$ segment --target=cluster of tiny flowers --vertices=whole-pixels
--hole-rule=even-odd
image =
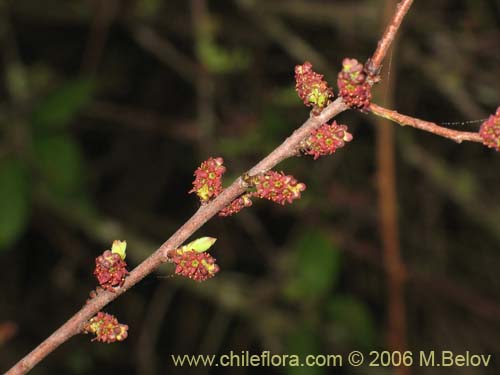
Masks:
[[[322,156],[333,154],[337,149],[343,147],[346,142],[350,142],[353,138],[351,134],[347,131],[348,129],[346,125],[338,125],[335,120],[332,124],[323,124],[317,129],[311,132],[310,136],[304,141],[304,154],[313,155],[315,160]]]
[[[312,106],[314,114],[319,114],[323,108],[329,104],[331,98],[333,98],[333,92],[326,81],[323,80],[323,75],[315,72],[312,69],[312,65],[310,62],[306,62],[302,65],[297,65],[295,68],[295,72],[296,90],[300,99],[303,101],[306,106]]]
[[[500,152],[500,106],[494,115],[490,115],[490,116],[486,121],[482,123],[479,133],[483,141],[483,144],[490,148],[496,149],[495,150]]]
[[[215,158],[210,157],[208,160],[204,161],[194,173],[195,179],[193,182],[193,189],[188,193],[196,193],[202,203],[206,203],[211,199],[219,195],[222,191],[222,176],[227,169],[223,166],[223,158],[219,157]]]
[[[252,182],[256,189],[256,191],[252,194],[257,197],[267,199],[280,204],[291,203],[296,199],[301,198],[301,192],[306,189],[306,185],[297,181],[292,175],[285,175],[283,172],[269,171],[265,173],[252,178]]]
[[[363,110],[366,110],[370,104],[371,98],[371,86],[367,81],[367,77],[364,71],[364,66],[355,59],[345,58],[342,63],[342,70],[339,72],[337,82],[339,90],[339,94],[343,99],[344,103],[351,108]]]
[[[120,324],[116,318],[112,315],[102,312],[98,312],[98,314],[89,320],[84,327],[83,332],[87,334],[87,333],[91,333],[96,336],[93,340],[106,343],[112,343],[118,341],[122,341],[126,339],[128,335],[128,325]]]
[[[176,264],[175,274],[190,278],[196,281],[204,281],[214,276],[219,270],[219,266],[214,262],[217,260],[205,252],[199,252],[192,250],[184,250],[178,249],[172,259],[172,262]]]
[[[128,275],[127,264],[118,253],[114,253],[110,250],[106,250],[103,254],[97,257],[95,261],[96,265],[94,273],[101,287],[108,290],[113,291],[115,287],[119,287],[123,285],[126,276]]]
[[[235,214],[241,211],[243,208],[252,206],[251,195],[250,193],[247,193],[234,200],[226,207],[219,212],[219,216],[224,217],[230,216]]]

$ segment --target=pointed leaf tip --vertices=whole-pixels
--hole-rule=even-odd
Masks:
[[[183,250],[186,251],[192,250],[200,253],[206,251],[211,248],[216,241],[218,239],[211,237],[203,237],[197,239],[182,247]]]
[[[112,245],[112,253],[116,253],[124,260],[126,256],[126,248],[127,244],[126,241],[115,240]]]

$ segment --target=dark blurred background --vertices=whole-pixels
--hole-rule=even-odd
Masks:
[[[345,56],[364,61],[372,54],[387,18],[386,1],[255,0],[185,1],[138,0],[48,1],[19,0],[0,2],[1,79],[0,125],[0,369],[6,370],[78,310],[97,283],[92,275],[95,257],[117,239],[127,239],[129,264],[136,265],[168,238],[199,207],[196,197],[190,194],[193,170],[209,156],[221,156],[226,160],[228,184],[268,153],[307,118],[308,112],[294,93],[293,66],[307,60],[335,86],[336,74]],[[141,374],[187,373],[194,370],[173,367],[170,353],[226,354],[230,351],[321,354],[390,349],[466,351],[494,356],[489,368],[414,369],[334,368],[337,374],[499,374],[500,341],[500,155],[476,143],[456,143],[413,129],[382,123],[372,115],[349,111],[336,118],[354,134],[354,140],[333,156],[314,161],[308,157],[291,159],[278,167],[308,185],[302,199],[286,208],[263,201],[231,218],[214,218],[195,235],[219,238],[212,252],[222,269],[217,277],[201,284],[172,277],[172,266],[162,267],[105,309],[130,326],[128,340],[119,344],[90,343],[90,336],[77,336],[55,351],[33,370],[34,374]],[[500,4],[493,0],[467,1],[416,1],[384,65],[382,85],[375,89],[375,103],[464,131],[477,131],[481,122],[462,123],[487,117],[500,105]],[[258,368],[265,374],[328,374],[333,370],[326,368]],[[197,369],[196,373],[252,374],[256,368]],[[391,201],[398,205],[397,224],[381,220],[381,213]],[[380,127],[394,129],[392,136],[381,138]],[[395,163],[395,183],[390,182],[391,162]],[[395,154],[384,159],[379,154],[394,148]],[[390,181],[388,189],[379,190],[380,181]]]

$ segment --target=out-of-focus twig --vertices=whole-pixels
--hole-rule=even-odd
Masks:
[[[231,321],[232,314],[228,313],[225,309],[221,308],[214,312],[208,325],[206,331],[202,340],[200,344],[200,350],[197,352],[204,353],[216,353],[219,351],[224,335],[228,328]]]
[[[459,306],[469,313],[481,318],[492,322],[496,322],[500,321],[500,306],[495,300],[482,295],[478,291],[442,276],[437,276],[408,267],[406,269],[406,277],[409,286],[416,291],[421,291],[432,299],[438,298],[446,300]],[[379,268],[382,267],[376,250],[369,243],[356,241],[353,237],[348,236],[344,233],[331,233],[334,239],[341,242],[340,249],[351,255],[361,261]]]
[[[316,25],[321,24],[325,24],[330,25],[334,24],[340,28],[344,28],[353,23],[359,24],[359,27],[363,27],[365,23],[373,24],[377,16],[377,3],[372,4],[363,2],[313,2],[309,0],[297,0],[277,1],[259,0],[253,2],[254,6],[265,12],[282,16],[293,17],[300,22],[307,20],[312,22]]]
[[[432,82],[440,82],[433,87],[449,100],[460,113],[468,119],[472,118],[476,119],[486,117],[486,113],[476,104],[476,100],[466,86],[465,79],[466,75],[461,66],[452,65],[453,59],[447,55],[449,52],[445,47],[440,53],[439,57],[425,55],[419,51],[417,47],[410,43],[406,43],[402,48],[402,58],[405,59],[405,64],[420,71]],[[459,50],[456,54],[460,54]],[[447,46],[451,49],[453,47]]]
[[[98,100],[93,102],[88,111],[82,114],[84,116],[94,120],[103,120],[111,124],[115,124],[119,127],[126,127],[136,129],[145,132],[150,132],[156,135],[167,135],[178,140],[193,142],[199,138],[199,131],[191,119],[175,119],[169,118],[149,109],[127,106],[111,102]]]
[[[274,40],[282,46],[293,57],[299,61],[309,60],[316,68],[328,77],[335,77],[335,72],[332,70],[331,65],[313,46],[286,26],[284,22],[278,17],[263,11],[249,2],[244,0],[236,0],[236,2],[241,8],[246,10],[254,19],[258,27],[262,28],[270,38]]]
[[[482,192],[473,174],[457,169],[441,160],[413,142],[407,137],[400,137],[400,142],[401,146],[405,151],[402,155],[402,160],[420,171],[433,184],[443,193],[463,210],[467,214],[469,218],[483,227],[494,238],[500,242],[500,207],[496,207],[489,205],[483,200],[476,198],[486,196],[487,192]],[[464,184],[467,188],[463,188]]]
[[[213,149],[214,143],[215,112],[214,94],[215,92],[215,82],[210,72],[204,67],[200,50],[203,41],[211,37],[210,16],[206,0],[191,0],[192,27],[195,40],[197,60],[200,66],[196,80],[197,112],[197,123],[200,130],[199,135],[198,144],[202,154],[206,155],[211,153]]]
[[[137,359],[138,373],[148,375],[152,375],[157,373],[157,368],[155,350],[157,340],[161,331],[161,325],[165,315],[176,292],[176,287],[170,283],[164,282],[157,287],[152,298],[147,310],[137,347]]]
[[[95,73],[105,47],[109,31],[118,9],[119,0],[94,0],[95,9],[94,16],[85,52],[82,63],[82,70],[87,73]]]
[[[395,157],[394,142],[394,128],[388,125],[389,120],[377,116],[376,123],[376,140],[378,195],[379,220],[383,252],[383,259],[387,283],[387,304],[386,323],[388,327],[387,341],[390,350],[403,352],[407,350],[406,328],[405,279],[405,267],[401,258],[398,222]],[[385,94],[385,100],[389,106],[393,105],[393,92],[395,72],[390,82],[388,79],[381,82],[380,91]],[[392,0],[387,0],[383,17],[384,23],[389,20],[396,1]],[[395,375],[410,375],[410,368],[406,366],[399,366],[395,368]],[[391,67],[396,71],[394,62]],[[391,76],[389,71],[387,77]]]
[[[145,26],[141,26],[132,29],[132,35],[134,39],[139,45],[152,54],[180,75],[184,79],[192,84],[196,83],[199,67],[187,56],[180,52],[168,39],[161,37],[153,30]]]

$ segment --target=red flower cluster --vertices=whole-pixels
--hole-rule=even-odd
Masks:
[[[172,260],[176,265],[175,273],[182,276],[188,277],[197,281],[204,281],[214,276],[219,271],[219,267],[215,262],[216,260],[206,252],[199,252],[191,250],[184,250],[178,249],[172,259]]]
[[[126,339],[128,335],[128,325],[120,324],[116,318],[112,315],[102,312],[98,312],[98,314],[89,320],[84,327],[83,330],[84,333],[91,333],[97,336],[91,341],[96,340],[100,342],[111,343],[118,341],[122,341]]]
[[[243,208],[252,206],[251,195],[250,193],[247,193],[234,200],[226,207],[219,212],[219,216],[224,217],[230,216],[235,214],[241,211]]]
[[[211,199],[219,195],[222,191],[222,176],[227,169],[223,166],[224,159],[220,157],[214,158],[211,157],[202,163],[199,168],[197,168],[194,174],[195,178],[193,182],[193,189],[188,193],[196,193],[202,203],[206,203]]]
[[[300,99],[303,101],[306,106],[313,106],[313,114],[319,114],[323,108],[329,104],[331,98],[333,98],[333,92],[326,81],[323,80],[323,75],[317,73],[312,70],[312,64],[306,61],[303,65],[297,65],[295,68],[295,72],[296,90]]]
[[[343,147],[346,142],[350,142],[353,138],[351,134],[347,131],[348,129],[346,125],[338,125],[335,120],[332,124],[323,124],[317,129],[311,132],[310,136],[305,140],[303,149],[306,154],[313,155],[315,160],[321,156],[333,154],[337,149]]]
[[[305,190],[305,184],[298,182],[292,175],[286,175],[282,172],[269,171],[269,172],[248,178],[247,182],[255,191],[247,192],[231,202],[231,203],[220,211],[218,215],[224,217],[234,215],[246,207],[252,206],[252,202],[251,197],[255,197],[267,199],[283,205],[301,197],[301,192]],[[202,203],[206,203],[213,197],[219,195],[222,191],[221,177],[225,170],[223,166],[223,158],[210,158],[201,165],[195,172],[196,179],[193,183],[194,188],[190,192],[196,192],[201,199]],[[335,141],[336,148],[341,147],[340,142],[348,141],[352,138],[350,134],[346,132],[346,126],[331,125],[336,127],[327,136]],[[313,155],[329,152],[335,152],[330,146],[326,146],[330,141],[326,140],[324,146],[321,146],[319,141],[309,143],[304,145],[304,149]],[[181,263],[181,268],[177,267],[179,271],[186,272],[191,275]]]
[[[482,124],[479,131],[480,136],[483,140],[483,144],[490,148],[494,148],[496,151],[500,151],[500,106],[494,115],[490,115],[490,117],[484,122]]]
[[[107,249],[104,253],[96,258],[96,266],[94,273],[101,287],[110,291],[114,291],[114,288],[122,286],[128,273],[126,262],[121,257],[118,253],[114,253]]]
[[[354,59],[345,58],[342,63],[343,67],[341,72],[339,72],[337,82],[339,90],[339,94],[343,99],[344,103],[351,108],[363,110],[366,110],[370,104],[371,98],[371,86],[367,81],[367,77],[364,71],[364,66]]]
[[[301,197],[301,192],[306,189],[306,185],[297,181],[292,175],[286,175],[282,172],[269,171],[265,173],[252,178],[252,182],[257,190],[252,194],[257,197],[267,199],[283,205]]]

